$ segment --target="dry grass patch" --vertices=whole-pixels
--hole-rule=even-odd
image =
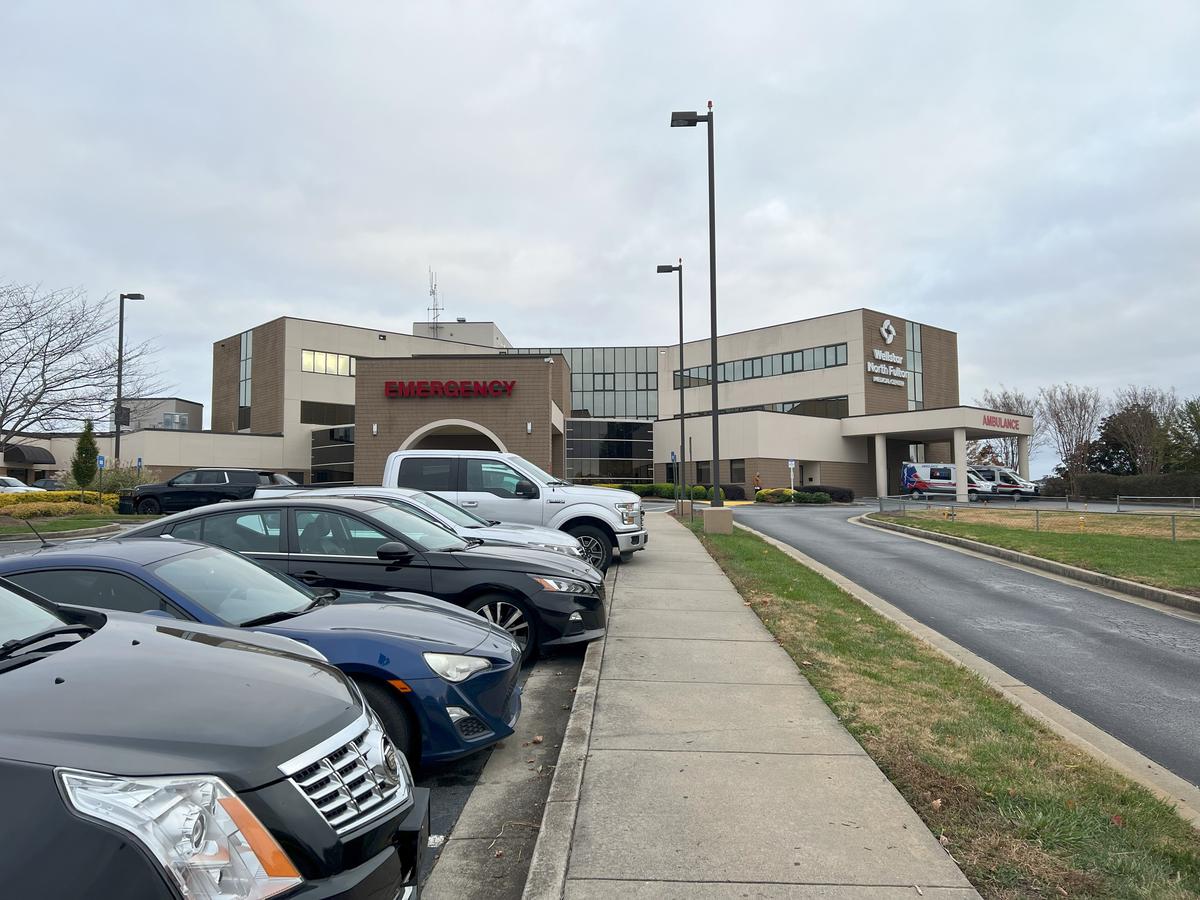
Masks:
[[[753,536],[739,531],[731,536],[700,534],[707,548],[829,706],[903,794],[984,897],[1005,900],[1030,897],[1129,898],[1179,898],[1200,896],[1200,836],[1162,801],[1070,745],[1021,712],[977,676],[950,661],[802,565]]]
[[[1084,506],[1073,510],[994,509],[983,506],[975,508],[956,507],[954,520],[947,519],[947,509],[923,509],[909,507],[903,515],[907,519],[921,521],[949,522],[977,525],[987,525],[1020,530],[1067,534],[1098,534],[1140,537],[1154,537],[1171,540],[1171,513],[1118,514],[1089,512]],[[1200,515],[1178,512],[1175,516],[1176,536],[1178,540],[1200,540]]]

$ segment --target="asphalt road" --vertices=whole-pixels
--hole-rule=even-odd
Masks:
[[[1200,619],[1159,611],[943,547],[850,523],[864,509],[769,509],[735,508],[735,518],[811,556],[1059,703],[1193,784],[1200,784]]]

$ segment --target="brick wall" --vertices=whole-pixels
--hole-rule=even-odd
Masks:
[[[924,397],[925,408],[951,407],[959,405],[959,381],[956,333],[928,326],[922,326],[921,332]]]
[[[874,349],[886,350],[904,359],[906,354],[905,331],[905,321],[873,310],[864,309],[862,313],[864,342],[864,362],[876,362],[873,353]],[[864,364],[863,370],[858,375],[864,379],[865,414],[907,411],[907,387],[873,382],[871,373],[867,371]],[[886,344],[880,333],[880,329],[884,321],[890,318],[897,335],[891,344]]]
[[[239,336],[235,335],[213,343],[211,430],[215,432],[228,433],[237,433],[239,373]]]
[[[826,462],[821,462],[821,482],[826,485],[852,488],[856,498],[864,496],[875,496],[877,492],[875,488],[875,478],[873,465],[869,463]]]
[[[250,430],[255,433],[266,434],[282,433],[284,426],[283,404],[284,396],[284,384],[285,320],[280,318],[254,328],[253,333],[251,372],[251,415]]]
[[[380,483],[388,454],[397,450],[418,429],[438,421],[449,419],[465,420],[492,431],[503,443],[506,450],[518,454],[551,473],[564,472],[563,443],[552,439],[549,404],[555,399],[561,406],[568,403],[562,394],[569,393],[569,369],[563,356],[555,356],[549,365],[541,356],[532,357],[508,355],[358,359],[356,380],[356,412],[355,479],[361,484]],[[512,396],[456,398],[432,397],[389,398],[384,394],[385,381],[452,380],[498,380],[516,380]],[[372,435],[372,425],[378,425],[378,435]],[[532,423],[532,433],[527,433],[527,423]]]

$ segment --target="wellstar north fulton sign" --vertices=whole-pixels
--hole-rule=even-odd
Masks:
[[[873,354],[876,361],[867,360],[866,365],[866,371],[871,374],[873,382],[904,387],[908,380],[913,372],[903,367],[905,360],[901,355],[887,350],[873,349]]]

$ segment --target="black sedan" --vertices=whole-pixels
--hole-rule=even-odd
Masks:
[[[311,587],[366,591],[411,591],[430,595],[477,612],[513,635],[526,659],[543,650],[592,640],[605,634],[604,586],[598,572],[587,563],[551,552],[492,545],[459,536],[413,514],[378,501],[341,498],[290,498],[277,500],[225,503],[171,516],[125,532],[124,537],[162,536],[202,541],[239,552]]]

